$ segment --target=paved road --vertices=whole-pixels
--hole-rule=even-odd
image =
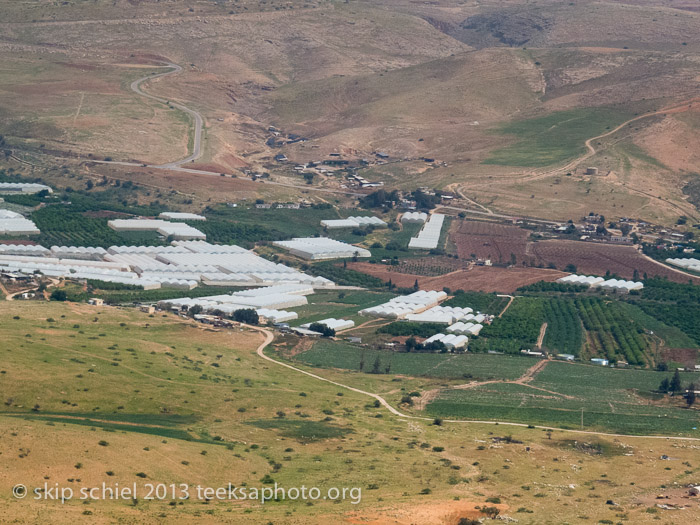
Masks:
[[[201,155],[201,143],[203,124],[203,118],[198,112],[183,105],[145,92],[141,88],[141,84],[149,80],[164,77],[182,72],[182,67],[174,63],[168,63],[164,66],[173,70],[153,75],[149,75],[132,82],[131,89],[138,94],[145,97],[165,104],[169,104],[174,107],[186,113],[192,117],[194,121],[194,131],[193,150],[191,154],[185,158],[180,160],[160,165],[155,167],[172,169],[198,159]]]
[[[265,339],[258,347],[256,351],[258,356],[275,364],[324,382],[364,395],[371,397],[377,401],[394,415],[402,418],[432,422],[433,418],[409,415],[401,412],[388,403],[382,396],[334,381],[271,358],[264,353],[265,348],[274,340],[274,335],[270,330],[250,325],[242,325],[247,328],[255,330],[265,335]],[[631,435],[558,428],[501,421],[463,420],[443,419],[443,423],[468,424],[480,424],[499,425],[532,428],[561,432],[608,437],[639,438],[672,440],[700,442],[700,438],[657,435]]]

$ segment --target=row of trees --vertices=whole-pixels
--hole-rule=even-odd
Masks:
[[[680,373],[676,370],[671,379],[667,378],[663,379],[659,387],[659,391],[666,394],[672,393],[677,394],[681,393],[685,390],[687,390],[686,399],[687,405],[690,407],[695,403],[696,399],[696,393],[695,395],[696,386],[694,382],[689,383],[685,389],[683,388]]]
[[[595,334],[607,358],[612,362],[617,361],[620,354],[629,364],[640,365],[646,364],[646,358],[644,353],[648,345],[642,334],[643,330],[634,324],[632,320],[623,316],[619,307],[616,303],[606,303],[597,298],[578,298],[575,303],[578,311],[583,321],[586,330]]]
[[[573,300],[565,299],[549,299],[544,304],[544,311],[545,319],[548,324],[544,342],[545,348],[554,349],[569,354],[578,355],[582,344],[583,334],[581,320],[575,307]]]

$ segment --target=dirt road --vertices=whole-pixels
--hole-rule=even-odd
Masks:
[[[136,93],[142,96],[174,107],[184,112],[194,119],[194,132],[192,153],[183,159],[157,166],[161,168],[176,168],[186,163],[192,162],[201,156],[201,144],[203,124],[203,118],[198,112],[186,106],[145,92],[141,89],[141,85],[145,82],[150,80],[180,73],[183,69],[178,64],[172,63],[168,63],[164,65],[172,70],[166,72],[153,75],[149,75],[136,80],[131,83],[131,89]]]

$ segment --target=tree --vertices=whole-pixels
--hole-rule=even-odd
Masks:
[[[254,325],[259,324],[259,316],[255,309],[240,309],[235,311],[233,315],[233,319],[238,322],[243,323]]]
[[[359,370],[362,371],[363,371],[365,363],[365,354],[364,349],[361,354],[361,357],[359,365]]]
[[[62,302],[67,300],[67,294],[64,290],[56,289],[51,293],[50,300],[55,301],[60,301]]]
[[[681,392],[682,388],[682,385],[680,375],[678,370],[676,370],[672,378],[669,387],[670,385],[670,390],[675,393]]]
[[[375,374],[379,374],[380,372],[380,368],[381,364],[379,356],[377,356],[373,364],[372,371],[371,373]]]
[[[199,315],[203,311],[203,307],[198,304],[196,304],[189,308],[188,313],[189,316],[194,317],[195,315]]]
[[[664,393],[668,393],[670,389],[670,383],[668,378],[664,378],[661,382],[659,387],[659,391]]]
[[[414,283],[413,289],[417,291],[419,290],[419,286],[418,279],[416,279]]]
[[[309,330],[320,333],[324,337],[334,337],[336,334],[335,330],[324,324],[318,322],[310,323]]]
[[[412,336],[407,339],[406,339],[405,343],[407,351],[410,352],[416,349],[418,345],[418,343],[415,337],[416,336]]]
[[[695,391],[696,388],[694,383],[690,383],[688,386],[688,390],[686,398],[687,406],[690,407],[694,404],[696,400],[696,396]]]

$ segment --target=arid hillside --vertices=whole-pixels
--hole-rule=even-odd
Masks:
[[[203,116],[204,136],[197,166],[214,172],[267,171],[293,183],[295,174],[272,162],[281,151],[293,162],[323,161],[332,153],[351,159],[373,158],[378,150],[390,156],[388,164],[366,167],[365,176],[406,188],[426,185],[457,190],[470,199],[495,210],[564,219],[571,203],[610,215],[618,214],[620,206],[653,221],[672,223],[680,215],[697,215],[682,190],[700,169],[695,143],[698,137],[697,99],[700,64],[700,14],[690,1],[521,2],[425,3],[389,0],[378,2],[232,2],[119,0],[86,2],[2,2],[0,93],[0,135],[27,162],[46,166],[54,158],[102,159],[160,164],[186,157],[193,141],[190,117],[169,103],[187,104]],[[137,79],[161,72],[168,61],[183,66],[180,73],[144,82],[142,87],[168,104],[140,96],[129,87]],[[564,184],[557,178],[590,165],[600,167],[601,179]],[[319,178],[315,183],[338,188],[338,178]]]

